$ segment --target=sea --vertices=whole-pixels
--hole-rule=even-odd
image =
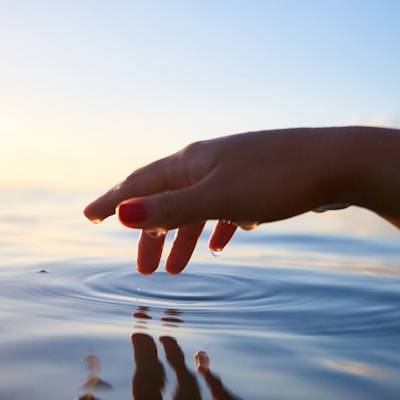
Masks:
[[[84,206],[102,193],[92,189],[2,185],[0,191],[0,400],[51,400],[97,399],[106,400],[146,399],[343,400],[400,400],[400,231],[369,211],[355,207],[317,214],[311,212],[288,220],[262,225],[252,231],[239,231],[220,255],[214,258],[207,247],[208,236],[213,226],[212,220],[208,223],[188,266],[180,275],[172,276],[165,272],[162,263],[154,274],[145,276],[136,271],[135,263],[138,232],[122,227],[114,216],[97,225],[92,224],[81,214]],[[174,232],[168,232],[163,261],[173,238]]]

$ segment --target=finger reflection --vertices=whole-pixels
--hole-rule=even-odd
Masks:
[[[149,335],[142,333],[134,333],[131,337],[133,347],[134,357],[136,368],[132,380],[132,398],[136,400],[155,400],[162,399],[162,395],[161,393],[165,383],[165,373],[162,365],[158,358],[157,349],[154,341]]]
[[[211,372],[210,367],[210,360],[208,354],[204,351],[199,351],[194,354],[195,365],[198,372],[202,374],[211,393],[214,400],[238,400],[238,398],[232,395],[224,386],[220,378]]]
[[[96,391],[108,391],[113,390],[113,386],[109,383],[99,377],[100,369],[100,360],[94,355],[88,355],[83,361],[85,364],[88,374],[86,382],[78,389],[87,392],[79,397],[76,397],[75,400],[97,400],[93,393]]]
[[[111,384],[105,381],[99,377],[100,365],[100,360],[94,355],[88,355],[83,361],[86,365],[88,371],[88,375],[87,380],[81,387],[81,389],[92,390],[112,390],[113,388]]]
[[[164,315],[160,318],[160,321],[166,322],[170,326],[178,326],[175,324],[180,324],[184,322],[184,320],[180,317],[182,314],[182,312],[176,309],[165,309],[163,312]]]
[[[175,309],[166,309],[162,311],[162,315],[159,319],[164,323],[164,326],[176,327],[185,321],[180,317],[183,313],[179,310]],[[137,310],[133,314],[132,312],[132,317],[136,319],[141,325],[136,325],[136,328],[140,328],[144,327],[147,321],[145,320],[152,320],[153,318],[151,315],[151,309],[147,306],[138,306]]]
[[[221,380],[217,375],[213,374],[209,368],[199,368],[198,371],[202,374],[211,393],[214,400],[239,400],[239,398],[232,395],[224,386]]]
[[[137,311],[131,315],[135,318],[142,319],[151,319],[153,318],[149,315],[150,309],[150,308],[146,306],[138,306]]]
[[[196,400],[201,399],[200,392],[196,378],[188,369],[186,365],[183,352],[174,338],[167,336],[163,336],[159,339],[164,347],[166,358],[168,362],[174,370],[177,380],[175,391],[173,398],[177,400],[189,399]]]

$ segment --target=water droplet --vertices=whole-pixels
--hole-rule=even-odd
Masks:
[[[220,255],[222,252],[222,250],[210,250],[212,255],[215,257],[221,256]]]
[[[167,234],[167,230],[163,229],[155,229],[157,230],[152,230],[146,231],[147,234],[152,237],[156,239],[162,238],[163,237]]]
[[[102,222],[102,219],[98,218],[92,218],[94,219],[90,219],[90,223],[91,222],[94,224],[98,224]]]
[[[253,222],[245,221],[246,222],[242,222],[238,223],[238,225],[241,229],[246,230],[251,230],[257,227],[258,225],[258,223],[257,222]]]

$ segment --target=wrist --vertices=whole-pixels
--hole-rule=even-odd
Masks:
[[[332,186],[326,191],[334,202],[343,202],[367,208],[381,215],[398,217],[400,213],[400,131],[392,129],[368,127],[348,127],[344,128],[332,128],[334,133],[332,146],[330,166],[330,178],[326,182]]]

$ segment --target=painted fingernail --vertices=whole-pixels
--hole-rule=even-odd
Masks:
[[[130,202],[120,204],[118,208],[118,212],[119,218],[123,223],[130,224],[139,224],[145,221],[147,217],[147,211],[145,205],[140,201],[136,201]]]

